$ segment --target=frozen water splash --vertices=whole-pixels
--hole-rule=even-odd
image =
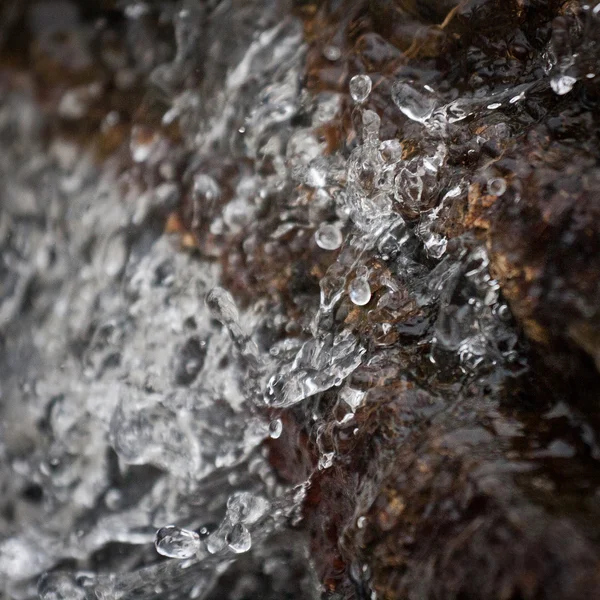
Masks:
[[[336,336],[329,334],[322,339],[312,339],[302,344],[299,351],[287,362],[282,362],[277,371],[268,381],[265,399],[268,405],[279,408],[292,406],[305,399],[339,385],[361,364],[363,355],[365,351],[350,332],[345,331]]]
[[[443,228],[443,215],[464,203],[470,182],[453,175],[450,135],[488,110],[500,115],[512,98],[530,93],[530,85],[473,98],[447,99],[431,88],[403,81],[394,83],[391,98],[407,125],[421,131],[417,151],[406,138],[382,139],[380,114],[363,107],[377,91],[366,74],[352,78],[348,90],[359,118],[352,148],[330,151],[319,130],[338,117],[343,105],[341,93],[301,93],[304,47],[299,21],[275,17],[270,2],[241,2],[235,40],[224,44],[221,33],[233,27],[225,3],[212,3],[209,25],[204,8],[188,2],[160,18],[172,21],[178,40],[173,62],[146,65],[168,102],[161,123],[181,129],[183,148],[166,152],[171,142],[159,132],[137,125],[130,136],[131,171],[106,167],[100,180],[93,162],[68,142],[58,140],[49,153],[40,145],[41,117],[29,95],[14,95],[0,109],[0,136],[18,135],[21,143],[0,158],[0,174],[7,183],[0,207],[1,276],[0,329],[15,341],[12,358],[0,357],[2,397],[8,408],[0,457],[10,499],[30,484],[43,489],[43,503],[16,515],[10,535],[0,542],[0,577],[16,600],[30,598],[22,586],[60,563],[85,565],[109,544],[125,545],[127,565],[76,580],[66,573],[42,579],[38,594],[45,600],[64,598],[201,597],[241,553],[269,555],[267,540],[278,531],[293,535],[287,520],[298,526],[308,482],[292,492],[277,480],[266,449],[294,434],[286,419],[297,410],[310,437],[319,439],[327,423],[319,408],[336,402],[335,428],[348,428],[367,402],[363,384],[387,350],[429,354],[436,370],[456,365],[468,377],[522,370],[508,307],[502,301],[484,249],[467,235],[457,238]],[[334,471],[340,450],[319,446],[319,458],[308,470]],[[488,195],[510,197],[506,181],[482,172]],[[501,122],[475,138],[475,148],[510,135]],[[129,3],[128,16],[140,28],[152,3]],[[178,231],[177,207],[187,219],[194,234],[163,234],[162,223],[169,214],[168,231]],[[207,55],[205,77],[195,90],[181,90]],[[283,273],[243,270],[267,256]],[[200,246],[200,258],[180,251],[180,244]],[[306,559],[304,541],[287,551]],[[163,557],[176,559],[155,564],[152,542]],[[289,264],[299,265],[289,292]],[[325,48],[327,61],[340,60],[333,48]],[[277,258],[282,248],[303,259]],[[62,109],[81,109],[70,100]],[[293,319],[285,310],[291,296]],[[285,564],[280,577],[292,577]],[[197,32],[207,26],[206,40]]]
[[[200,548],[200,539],[197,533],[181,528],[174,526],[166,526],[157,531],[155,542],[155,546],[158,553],[164,556],[171,558],[183,559],[190,558],[196,555]]]

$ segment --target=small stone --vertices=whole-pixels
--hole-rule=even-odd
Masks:
[[[372,87],[372,81],[368,75],[356,75],[351,79],[349,88],[352,99],[357,103],[364,103],[370,95]]]
[[[172,558],[183,559],[192,557],[196,554],[200,547],[200,539],[197,533],[189,530],[170,525],[159,529],[156,535],[155,542],[155,547],[158,553],[164,556]]]

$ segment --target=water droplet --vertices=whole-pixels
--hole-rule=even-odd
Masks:
[[[239,321],[239,314],[232,296],[227,290],[219,287],[215,287],[207,294],[205,302],[213,317],[226,326]]]
[[[227,537],[227,541],[230,548],[236,553],[244,553],[251,549],[251,535],[247,528],[242,523],[236,523]]]
[[[395,82],[392,87],[392,98],[397,107],[410,119],[422,123],[426,122],[432,115],[436,105],[435,99],[422,93],[411,86],[403,82]]]
[[[227,514],[231,523],[254,523],[260,519],[267,511],[269,507],[268,501],[264,498],[253,494],[249,492],[235,492],[228,498],[227,505]]]
[[[497,196],[502,196],[506,192],[507,186],[506,181],[502,178],[491,178],[487,183],[487,189],[490,194]]]
[[[558,95],[564,95],[570,92],[577,81],[577,79],[571,76],[565,75],[561,75],[551,79],[550,84],[553,91]]]
[[[134,19],[132,20],[138,19],[150,12],[150,9],[146,2],[135,2],[126,6],[125,11],[124,11],[127,18]]]
[[[164,556],[172,558],[183,559],[192,557],[196,554],[200,547],[200,540],[198,534],[192,531],[170,525],[159,529],[156,535],[155,542],[155,547],[158,553]]]
[[[362,306],[366,305],[371,300],[371,290],[367,279],[358,277],[349,284],[349,295],[350,299],[355,305]]]
[[[323,54],[327,60],[334,62],[340,59],[342,53],[340,48],[332,45],[327,45],[323,50]]]
[[[357,526],[359,529],[363,529],[365,527],[366,523],[366,517],[362,516],[358,518],[357,522]]]
[[[322,470],[330,468],[333,464],[333,461],[335,454],[334,452],[323,453],[319,459],[318,468]]]
[[[106,275],[110,277],[116,277],[122,270],[127,262],[128,252],[126,241],[124,235],[115,235],[107,239],[100,251],[100,260],[102,264],[102,268]]]
[[[325,250],[335,250],[339,248],[344,240],[341,232],[338,227],[332,224],[324,223],[319,226],[319,227],[315,233],[315,241],[319,247]]]
[[[42,575],[38,585],[38,592],[40,600],[83,600],[87,597],[85,591],[79,587],[68,573],[54,572]]]
[[[402,156],[402,146],[400,142],[396,139],[391,139],[382,141],[379,147],[379,151],[383,159],[387,162],[396,162],[400,160]]]
[[[351,79],[349,88],[352,99],[357,103],[364,103],[370,94],[372,89],[372,81],[368,75],[356,75]]]
[[[525,98],[525,94],[526,93],[522,92],[517,95],[513,96],[509,101],[510,104],[514,104],[524,99]]]
[[[369,110],[364,110],[362,114],[363,132],[363,137],[366,145],[371,145],[379,143],[379,131],[381,124],[381,120],[379,116],[375,111]]]
[[[220,187],[213,177],[205,174],[200,174],[195,176],[194,181],[194,195],[198,198],[210,203],[219,197],[221,193]]]
[[[488,104],[487,109],[491,110],[495,110],[501,107],[502,105],[502,104],[498,102],[496,103]]]
[[[270,422],[269,429],[269,436],[273,439],[277,439],[282,435],[283,425],[281,419],[276,419]]]
[[[149,129],[141,126],[133,126],[132,131],[130,145],[130,149],[133,160],[137,163],[142,163],[148,160],[156,146],[158,141],[158,136]]]
[[[509,321],[511,317],[511,312],[508,306],[504,304],[497,306],[497,311],[496,311],[499,318],[504,321]]]

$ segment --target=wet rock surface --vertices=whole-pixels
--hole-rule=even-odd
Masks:
[[[577,599],[600,596],[599,340],[600,258],[597,100],[599,7],[578,2],[381,0],[148,2],[6,1],[0,8],[0,383],[2,420],[0,434],[0,585],[6,598],[423,598]]]

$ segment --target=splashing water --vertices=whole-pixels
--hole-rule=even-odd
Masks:
[[[2,272],[7,300],[0,305],[0,329],[11,332],[15,357],[2,360],[2,397],[11,407],[0,457],[8,474],[9,495],[34,484],[43,488],[44,501],[16,518],[14,529],[0,541],[0,572],[3,584],[17,600],[29,600],[28,586],[44,572],[66,564],[82,573],[96,555],[115,545],[123,545],[124,561],[75,579],[73,573],[50,573],[39,581],[41,599],[209,598],[224,572],[241,581],[235,597],[261,597],[259,580],[268,570],[278,597],[319,597],[308,538],[300,532],[307,489],[351,458],[348,441],[359,437],[374,399],[368,390],[394,381],[410,387],[421,376],[431,388],[444,379],[483,388],[526,370],[509,310],[501,297],[485,245],[468,231],[457,233],[444,226],[448,215],[470,210],[478,190],[510,202],[516,190],[481,156],[511,137],[501,115],[538,93],[537,82],[473,94],[424,85],[404,76],[385,88],[398,132],[389,134],[374,106],[378,88],[368,75],[355,75],[346,84],[354,121],[346,146],[329,148],[323,134],[325,124],[342,122],[343,96],[339,91],[309,91],[299,88],[307,53],[300,21],[277,14],[271,2],[252,0],[231,15],[220,3],[182,3],[183,11],[163,11],[156,20],[173,24],[177,40],[174,53],[161,53],[156,30],[131,59],[162,94],[161,129],[136,123],[129,138],[129,166],[113,165],[98,174],[92,158],[62,139],[46,155],[37,136],[44,126],[31,93],[14,91],[0,109],[0,137],[18,136],[25,153],[16,145],[0,159],[1,172],[11,199],[0,206],[0,244],[7,259]],[[149,3],[127,4],[132,38],[158,9]],[[559,95],[569,94],[578,79],[551,70],[545,86]],[[366,491],[353,508],[361,530],[372,499]],[[61,106],[73,119],[89,109],[68,96]],[[342,62],[341,50],[330,44],[321,51],[328,62]],[[107,51],[123,82],[128,74],[122,60]],[[478,132],[465,143],[460,139],[467,126]],[[296,445],[297,459],[287,459],[286,444]],[[279,562],[282,558],[303,566],[295,572]],[[230,28],[240,33],[229,43],[222,34]],[[243,578],[237,569],[255,569]],[[27,295],[39,289],[33,304]]]
[[[171,558],[183,559],[192,557],[200,550],[200,539],[197,533],[174,526],[166,526],[157,531],[155,542],[155,546],[158,553],[164,556]]]

